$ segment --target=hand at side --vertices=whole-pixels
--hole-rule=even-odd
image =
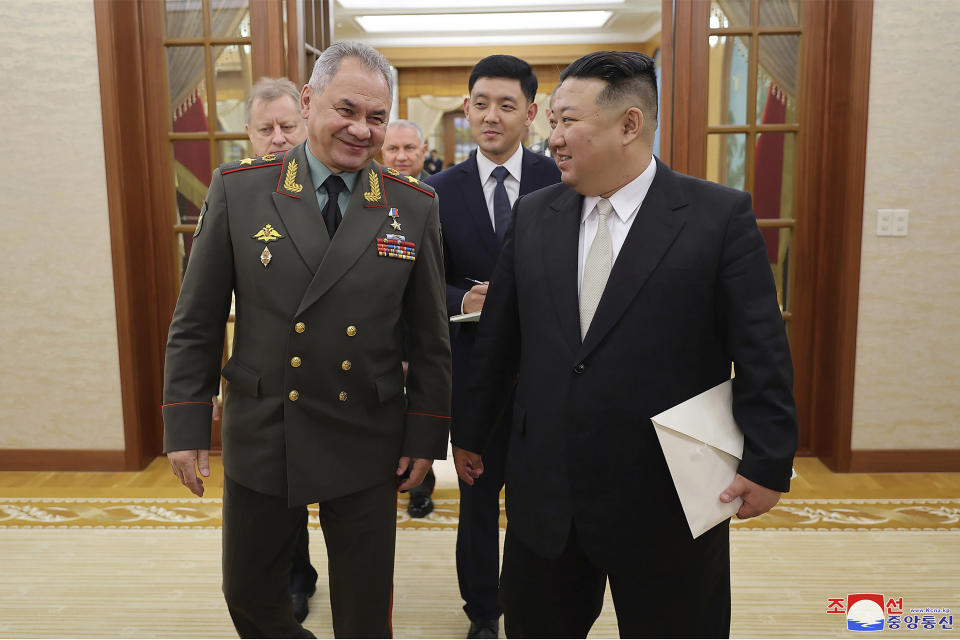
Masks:
[[[182,450],[169,452],[167,456],[173,473],[181,482],[185,486],[198,497],[202,497],[204,492],[203,481],[197,474],[197,468],[203,477],[210,477],[209,450]]]
[[[405,457],[400,457],[396,473],[398,478],[404,475],[410,465],[413,465],[409,475],[403,482],[398,485],[398,491],[405,491],[417,486],[422,483],[427,472],[433,463],[432,459],[425,458]]]
[[[454,461],[458,475],[465,483],[472,486],[474,482],[483,472],[483,463],[480,454],[453,446],[452,448]]]

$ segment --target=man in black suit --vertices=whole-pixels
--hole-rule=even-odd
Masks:
[[[537,79],[529,64],[514,56],[494,55],[479,61],[471,71],[464,111],[478,148],[467,160],[426,180],[438,192],[444,247],[447,310],[450,316],[482,310],[489,281],[509,223],[512,204],[521,196],[558,182],[560,175],[552,159],[532,153],[521,144],[536,113]],[[496,637],[501,610],[498,601],[499,543],[499,493],[503,486],[509,423],[492,414],[487,425],[493,433],[491,445],[486,452],[487,474],[473,486],[460,482],[460,515],[457,544],[457,569],[464,609],[471,622],[468,637]],[[451,323],[451,346],[453,354],[453,412],[464,402],[464,384],[477,329],[476,323]]]
[[[791,362],[773,279],[748,194],[675,173],[651,155],[658,104],[654,65],[646,55],[630,52],[597,52],[575,61],[565,70],[551,106],[551,146],[564,183],[519,199],[485,304],[464,401],[457,410],[453,433],[454,456],[460,478],[468,484],[485,476],[491,421],[504,410],[512,416],[506,479],[508,524],[501,581],[506,633],[512,637],[585,637],[601,610],[606,579],[610,580],[621,636],[726,637],[729,633],[730,602],[728,520],[693,540],[650,418],[728,379],[734,364],[733,412],[746,441],[737,477],[718,500],[744,499],[737,516],[752,517],[768,511],[788,488],[797,436]],[[507,405],[516,380],[515,399]]]

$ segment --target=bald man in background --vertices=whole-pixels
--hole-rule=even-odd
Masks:
[[[424,170],[427,146],[421,128],[415,123],[409,120],[400,119],[391,121],[388,126],[381,153],[385,165],[396,169],[402,173],[423,180],[432,175]]]

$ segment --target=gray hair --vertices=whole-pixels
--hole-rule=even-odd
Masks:
[[[246,103],[245,115],[247,124],[250,123],[251,108],[256,101],[270,102],[285,96],[289,96],[293,99],[298,111],[300,104],[300,93],[292,81],[286,78],[261,77],[253,86]]]
[[[326,48],[316,61],[309,81],[309,85],[315,93],[322,93],[337,72],[341,61],[346,58],[356,58],[370,71],[379,72],[385,80],[391,101],[393,92],[393,78],[390,65],[386,58],[378,51],[365,43],[354,41],[342,41],[334,44]]]
[[[387,127],[387,131],[395,127],[404,127],[413,128],[416,132],[421,143],[425,142],[422,130],[415,122],[404,119],[399,119],[390,122]]]

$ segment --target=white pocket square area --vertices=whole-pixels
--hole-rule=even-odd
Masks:
[[[743,500],[738,498],[729,503],[720,502],[719,495],[734,481],[743,450],[743,433],[737,426],[732,413],[732,381],[728,380],[651,418],[659,440],[692,535],[695,538],[737,513]]]

